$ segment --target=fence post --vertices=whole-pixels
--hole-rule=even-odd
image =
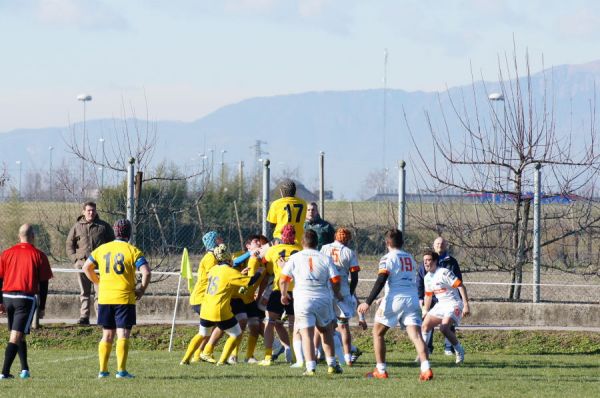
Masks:
[[[243,173],[244,163],[245,162],[241,161],[239,163],[239,186],[238,199],[241,201],[243,197],[244,183],[244,178]]]
[[[319,167],[320,185],[320,186],[319,196],[320,214],[323,219],[324,217],[324,163],[324,156],[325,154],[322,150],[320,153]]]
[[[270,168],[269,170],[270,160],[266,158],[263,162],[263,166],[262,203],[262,234],[268,237],[268,229],[267,216],[269,205],[270,197],[269,199],[270,191]]]
[[[537,163],[535,166],[534,185],[534,206],[533,223],[534,221],[533,230],[533,284],[534,282],[533,291],[533,303],[540,303],[540,262],[541,220],[541,164]]]
[[[406,204],[405,200],[406,178],[406,169],[405,171],[406,162],[402,160],[398,162],[399,168],[399,175],[398,198],[398,229],[404,233],[405,233],[405,212]]]
[[[135,158],[131,157],[129,160],[129,163],[127,177],[127,213],[127,219],[131,222],[132,226],[132,235],[130,240],[133,244],[135,241],[135,230],[134,215],[134,193],[135,183],[134,179],[135,171]]]

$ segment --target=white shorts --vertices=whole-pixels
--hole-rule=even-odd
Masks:
[[[334,309],[337,317],[340,318],[351,319],[356,313],[357,303],[356,298],[352,295],[345,295],[342,301],[338,301],[334,299]]]
[[[333,309],[331,298],[323,299],[325,298],[314,299],[306,298],[304,299],[294,299],[294,306],[295,322],[294,326],[296,330],[317,326],[320,327],[325,327],[335,320],[335,315]]]
[[[456,326],[459,325],[462,318],[463,304],[462,302],[439,302],[427,313],[439,319],[451,318]]]
[[[399,323],[404,326],[421,326],[422,322],[422,316],[418,298],[417,296],[408,297],[404,296],[399,296],[389,297],[387,296],[383,298],[375,316],[374,321],[390,328],[398,325]]]

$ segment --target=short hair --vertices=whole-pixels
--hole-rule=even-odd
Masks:
[[[296,192],[296,185],[293,180],[289,179],[285,179],[281,181],[279,189],[280,189],[282,197],[291,197],[295,196]]]
[[[305,246],[315,249],[317,247],[318,241],[318,236],[316,232],[313,230],[309,229],[304,232],[303,237],[303,242]]]
[[[345,245],[347,245],[352,238],[352,234],[350,230],[349,229],[344,227],[339,227],[335,233],[335,240],[336,240]]]
[[[33,237],[35,236],[34,227],[30,224],[23,224],[19,229],[19,236],[24,238],[29,242],[31,242]]]
[[[254,239],[255,241],[255,239],[260,241],[261,239],[261,235],[256,234],[252,234],[247,237],[244,243],[245,246],[251,244]]]
[[[91,201],[87,201],[83,203],[82,209],[85,210],[87,206],[94,208],[95,210],[97,206],[95,202]]]
[[[436,252],[432,249],[428,247],[428,248],[423,249],[422,254],[423,258],[425,256],[431,256],[434,261],[437,261],[439,258],[439,256],[437,252]]]
[[[392,247],[398,249],[402,248],[404,242],[403,240],[403,236],[402,231],[401,231],[397,229],[389,229],[385,234],[386,245],[387,244]]]
[[[265,245],[265,244],[269,243],[269,239],[265,236],[261,234],[259,236],[258,234],[259,240],[261,243],[261,245]]]
[[[128,241],[131,236],[132,228],[131,222],[127,219],[119,219],[114,223],[113,227],[114,233],[116,238],[127,239]]]

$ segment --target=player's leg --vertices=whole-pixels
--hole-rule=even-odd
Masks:
[[[276,290],[271,293],[269,297],[266,309],[267,309],[267,317],[265,318],[266,324],[264,330],[264,335],[265,355],[264,360],[259,363],[259,365],[270,366],[272,362],[273,344],[275,331],[277,327],[284,330],[284,335],[287,335],[287,333],[281,324],[281,317],[284,311],[283,306],[280,301],[281,295],[280,291]],[[278,329],[278,334],[281,332]],[[280,333],[280,339],[282,338]]]
[[[374,350],[376,363],[376,369],[379,374],[385,374],[387,377],[386,366],[386,347],[384,339],[385,335],[389,328],[383,324],[376,322],[373,327],[372,333],[373,337]]]
[[[132,327],[136,324],[136,308],[135,304],[115,305],[115,321],[117,329],[116,331],[118,339],[116,345],[117,371],[116,378],[133,378],[132,374],[128,373],[127,368],[127,363],[130,341],[129,339]]]
[[[413,344],[417,352],[420,363],[420,380],[425,381],[433,379],[433,373],[431,369],[430,364],[428,360],[428,351],[425,343],[423,339],[421,334],[421,330],[419,325],[407,325],[406,328],[407,333]]]
[[[440,327],[440,330],[451,344],[454,349],[456,356],[455,360],[456,364],[462,364],[464,361],[464,349],[460,343],[457,338],[453,327],[451,327],[455,324],[455,320],[449,316],[442,320]]]
[[[201,318],[200,321],[199,333],[202,337],[202,342],[206,341],[201,353],[200,358],[204,361],[211,363],[216,363],[216,361],[213,357],[213,347],[209,345],[210,343],[208,342],[211,336],[212,329],[216,324],[215,322],[209,321]]]
[[[342,344],[344,355],[344,360],[347,365],[352,366],[351,355],[351,351],[352,339],[350,331],[348,319],[341,316],[338,320],[338,325],[337,329],[341,336]]]
[[[422,338],[428,347],[432,338],[433,329],[437,326],[441,324],[442,318],[435,316],[430,312],[425,317],[422,324],[421,329]]]
[[[229,336],[225,343],[223,350],[217,365],[224,365],[235,347],[241,339],[242,331],[240,326],[235,317],[225,321],[217,323],[220,329],[221,327],[228,336]]]
[[[205,337],[200,334],[201,333],[197,333],[191,340],[183,357],[180,364],[185,365],[189,364],[192,358],[197,352],[201,352],[200,346]],[[200,354],[198,354],[199,359]]]
[[[317,328],[321,334],[322,342],[323,349],[325,353],[326,362],[328,366],[328,374],[343,373],[337,362],[335,354],[334,333],[334,323],[330,323],[325,326],[320,326],[317,322]]]
[[[228,360],[228,364],[237,364],[238,358],[239,346],[243,338],[243,334],[246,328],[248,320],[247,314],[244,306],[244,310],[245,311],[235,314],[236,321],[237,320],[241,330],[241,333],[239,337],[238,342],[234,347]]]
[[[303,354],[305,361],[306,370],[304,374],[309,376],[315,374],[316,366],[316,362],[314,344],[313,340],[314,338],[314,326],[300,328],[298,331],[301,337],[302,344],[303,348]]]
[[[260,333],[261,323],[259,318],[253,316],[248,319],[248,337],[246,355],[246,362],[251,363],[256,363],[257,361],[254,356],[256,347]]]

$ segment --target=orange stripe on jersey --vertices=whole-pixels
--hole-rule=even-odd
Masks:
[[[312,257],[309,257],[308,260],[310,272],[313,272],[313,261]]]
[[[341,279],[341,277],[339,276],[335,276],[330,279],[332,283],[339,283]]]
[[[456,288],[460,286],[462,283],[463,282],[459,279],[458,279],[452,284],[452,288]]]
[[[280,277],[281,280],[285,282],[289,282],[293,279],[290,276],[282,274]]]
[[[380,269],[378,272],[378,274],[382,274],[389,275],[389,271],[386,269]]]
[[[445,288],[441,288],[443,289],[438,289],[433,291],[433,293],[437,295],[438,294],[446,292],[448,290]]]
[[[433,296],[433,292],[425,292],[425,295],[428,296]]]
[[[350,268],[350,272],[356,272],[360,271],[360,267],[359,266],[355,266]]]

